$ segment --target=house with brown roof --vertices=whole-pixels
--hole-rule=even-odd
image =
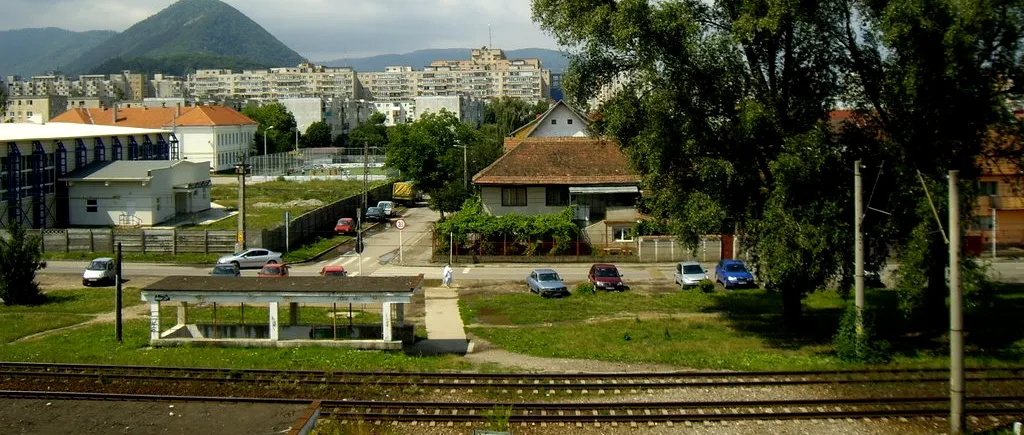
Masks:
[[[158,129],[172,132],[171,158],[200,162],[210,162],[211,171],[230,170],[251,147],[258,126],[256,122],[230,107],[223,106],[153,107],[115,108],[74,108],[54,118],[50,122],[59,122]]]
[[[482,203],[485,211],[493,215],[516,213],[523,215],[538,215],[559,213],[570,205],[576,205],[576,220],[581,226],[591,246],[603,247],[632,244],[631,229],[638,217],[636,203],[640,193],[639,189],[640,177],[631,169],[627,159],[614,142],[603,138],[577,137],[527,137],[506,141],[512,146],[504,155],[473,177],[473,183],[480,188]]]

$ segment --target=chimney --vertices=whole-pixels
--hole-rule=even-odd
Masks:
[[[119,104],[115,103],[113,105],[113,123],[117,124],[116,123],[118,119],[118,105]]]
[[[176,107],[175,118],[180,117],[181,115],[181,103],[179,102],[180,103],[176,103]]]

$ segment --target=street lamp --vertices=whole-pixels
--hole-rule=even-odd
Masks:
[[[295,128],[294,126],[295,134],[295,151],[297,152],[299,148],[299,130],[297,126]]]
[[[264,132],[264,156],[266,156],[268,152],[267,151],[267,132],[272,129],[275,128],[271,125],[266,128]]]
[[[464,189],[468,191],[468,162],[467,149],[468,149],[467,145],[459,144],[458,138],[454,141],[456,142],[455,147],[461,147],[463,150],[463,169]]]

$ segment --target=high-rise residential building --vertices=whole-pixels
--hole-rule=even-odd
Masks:
[[[157,74],[152,83],[145,74],[123,71],[119,73],[107,75],[94,74],[90,75],[80,75],[77,80],[72,80],[68,76],[57,74],[34,76],[25,81],[20,76],[7,76],[11,96],[25,96],[56,95],[74,98],[81,97],[107,97],[123,100],[141,101],[145,98],[153,96],[174,97],[183,96],[183,79],[179,77]]]
[[[195,98],[235,98],[247,100],[266,101],[288,98],[332,97],[347,98],[355,98],[360,92],[355,72],[349,67],[329,67],[304,63],[294,67],[272,68],[268,70],[244,70],[239,73],[221,69],[209,70],[199,70],[188,76],[188,93]]]
[[[37,95],[33,96],[24,96],[8,97],[7,112],[0,116],[0,122],[25,123],[44,123],[64,112],[67,108],[68,102],[66,96],[52,95]]]

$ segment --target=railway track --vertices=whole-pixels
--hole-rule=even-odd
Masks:
[[[170,396],[39,391],[0,391],[1,398],[61,400],[154,401],[301,404],[314,403],[320,408],[320,416],[345,421],[360,421],[421,423],[468,423],[485,421],[495,415],[503,416],[510,423],[536,423],[545,424],[568,423],[582,424],[677,423],[710,421],[840,419],[937,417],[949,416],[948,397],[865,398],[808,400],[681,402],[637,402],[541,403],[481,402],[452,403],[448,402],[314,401],[310,399],[281,399],[230,397]],[[1007,416],[1018,417],[1024,415],[1024,396],[1001,396],[969,397],[967,403],[967,414],[974,417],[993,416]]]
[[[424,389],[513,391],[518,392],[531,391],[542,392],[569,390],[604,392],[700,387],[781,386],[826,384],[921,383],[948,383],[948,370],[942,369],[760,372],[669,372],[647,373],[581,373],[569,374],[537,373],[418,373],[340,372],[305,370],[280,370],[129,366],[0,362],[0,379],[39,379],[44,380],[86,378],[110,380],[240,383],[282,383],[327,385],[337,387],[370,385],[383,388],[419,387]],[[1024,367],[989,369],[975,368],[967,370],[967,380],[974,382],[1024,382]]]

